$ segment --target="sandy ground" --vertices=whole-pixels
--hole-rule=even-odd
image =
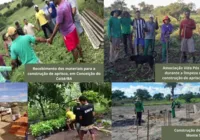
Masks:
[[[135,124],[135,120],[136,116],[134,112],[134,107],[112,107],[112,118],[113,122],[112,133],[112,140],[136,140],[137,138],[137,128]],[[149,127],[150,125],[150,140],[160,140],[161,136],[161,126],[168,125],[168,119],[166,116],[166,123],[164,123],[164,114],[159,111],[164,110],[170,110],[170,106],[168,105],[161,105],[157,106],[145,106],[145,111],[143,114],[143,121],[142,126],[138,127],[139,140],[146,140],[147,138],[147,110],[149,110],[150,114]],[[171,125],[174,126],[200,126],[200,103],[199,103],[197,104],[196,104],[198,111],[195,115],[193,112],[193,105],[190,105],[190,116],[191,120],[187,121],[185,120],[186,116],[186,109],[184,104],[180,109],[176,109],[176,118],[171,118]]]
[[[7,115],[3,117],[1,122],[0,123],[0,140],[24,140],[24,138],[20,137],[18,137],[9,133],[8,132],[11,126],[11,119],[10,115]]]
[[[75,131],[66,131],[64,132],[57,133],[53,135],[52,135],[49,137],[44,140],[78,140],[80,139],[75,136],[77,136],[77,132]],[[109,134],[97,131],[96,132],[96,140],[111,140],[111,135]],[[85,135],[84,140],[91,140],[89,133]],[[29,136],[28,140],[34,140],[34,138],[30,136]]]

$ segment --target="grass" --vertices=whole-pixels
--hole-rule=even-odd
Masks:
[[[1,10],[0,13],[3,14],[8,11],[8,10],[13,9],[18,5],[16,4],[21,4],[21,0],[16,0],[8,5],[10,5],[10,8],[9,9],[6,7]]]
[[[62,38],[61,34],[57,33],[57,34],[52,45],[42,44],[38,43],[38,44],[34,46],[34,51],[35,49],[37,55],[42,62],[46,64],[54,64],[52,63],[61,64],[71,64],[73,63],[73,59],[72,54],[68,52],[66,54],[66,48],[63,41],[63,36]],[[94,63],[103,64],[104,58],[104,50],[102,49],[94,50],[87,36],[85,34],[80,37],[80,45],[83,51],[83,54],[85,62],[89,64]],[[22,8],[15,12],[14,14],[7,18],[7,23],[8,23],[6,28],[9,26],[14,26],[14,21],[19,21],[19,22],[23,28],[23,20],[24,18],[28,19],[28,21],[36,25],[37,27],[36,23],[35,16],[34,17],[35,12],[33,7],[29,8],[25,7],[22,7]],[[11,77],[12,81],[23,81],[23,72],[24,68],[20,68],[13,73],[15,74]],[[38,5],[40,8],[44,7],[45,3],[40,0],[34,0],[34,3]],[[0,44],[2,44],[0,47],[0,54],[4,54],[5,52],[3,45],[2,39],[0,39]],[[39,37],[44,37],[44,35],[42,31],[37,32],[36,30],[36,36]],[[83,9],[85,5],[82,0],[78,0],[79,6]],[[10,58],[5,58],[6,64],[10,66]],[[6,32],[5,30],[2,32]],[[1,32],[0,35],[2,34]]]

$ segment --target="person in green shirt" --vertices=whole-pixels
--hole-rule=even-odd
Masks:
[[[123,41],[124,47],[125,56],[129,55],[128,54],[127,49],[127,41],[131,49],[133,55],[133,51],[131,37],[132,37],[131,34],[131,29],[132,21],[130,15],[127,11],[124,11],[122,14],[121,18],[120,19],[121,26],[122,32]]]
[[[173,98],[171,98],[172,102],[171,106],[172,110],[172,117],[175,118],[176,117],[175,113],[175,109],[176,103]]]
[[[137,115],[137,117],[138,125],[141,126],[142,116],[142,112],[144,112],[144,109],[142,101],[138,98],[135,103],[135,112]]]
[[[42,42],[46,43],[47,41],[48,40],[39,37],[35,37],[30,35],[26,35],[22,36],[18,34],[16,28],[12,27],[9,27],[7,32],[8,36],[12,39],[11,52],[11,60],[12,60],[11,64],[13,69],[17,67],[18,65],[17,63],[18,59],[21,61],[22,65],[29,64],[35,64],[40,63],[40,61],[36,55],[34,50],[32,46],[32,44],[35,44],[37,42]]]
[[[108,35],[110,42],[110,54],[109,61],[110,63],[115,62],[118,58],[120,46],[122,34],[121,33],[121,28],[120,19],[118,18],[121,13],[121,11],[119,10],[115,10],[111,12],[111,16],[108,22],[108,26],[106,27],[108,27],[107,32],[108,30]]]

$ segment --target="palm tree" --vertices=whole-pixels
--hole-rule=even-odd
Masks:
[[[173,83],[166,83],[164,87],[167,88],[171,88],[171,93],[173,98],[174,96],[174,91],[177,86],[183,86],[179,83],[173,82],[175,83],[171,82]]]

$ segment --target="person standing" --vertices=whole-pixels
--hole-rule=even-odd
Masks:
[[[71,5],[72,9],[72,13],[74,18],[75,23],[74,21],[78,34],[81,35],[84,31],[82,27],[80,22],[80,18],[79,14],[78,5],[76,0],[68,0]]]
[[[73,113],[76,115],[75,124],[78,135],[79,137],[80,135],[80,130],[81,126],[80,121],[80,111],[81,107],[79,102],[76,104],[77,105],[73,107]]]
[[[173,31],[173,27],[171,23],[170,23],[171,21],[169,17],[167,16],[163,19],[163,23],[164,23],[161,27],[161,35],[162,51],[162,62],[166,62],[167,50],[167,46],[169,46],[170,33],[171,35]]]
[[[132,52],[133,55],[133,51],[131,39],[132,36],[131,35],[132,31],[131,33],[131,27],[132,21],[130,15],[127,11],[125,11],[122,13],[122,17],[121,15],[120,21],[122,29],[122,33],[124,48],[125,56],[129,55],[128,54],[128,46],[129,46]]]
[[[39,10],[39,9],[38,5],[35,5],[34,7],[36,12],[35,16],[39,27],[41,27],[43,31],[46,38],[47,40],[48,37],[46,29],[52,34],[53,32],[49,24],[46,16],[43,10]]]
[[[65,0],[54,0],[55,4],[58,5],[57,14],[57,18],[55,27],[53,33],[49,39],[48,40],[49,43],[51,44],[58,30],[60,30],[61,34],[63,35],[64,41],[66,47],[69,52],[72,52],[75,62],[77,63],[79,55],[82,59],[83,58],[82,51],[81,47],[79,47],[79,39],[77,31],[74,22],[73,24],[72,10],[71,6],[69,2]]]
[[[57,12],[56,7],[54,3],[49,1],[50,0],[45,0],[45,2],[47,5],[47,10],[49,13],[53,24],[55,25],[56,23]]]
[[[135,38],[134,42],[135,46],[134,44],[135,48],[135,55],[139,55],[140,54],[139,51],[139,47],[141,46],[143,50],[143,54],[144,52],[144,45],[145,45],[144,43],[145,39],[144,41],[145,37],[145,32],[146,26],[145,21],[142,17],[141,19],[140,11],[136,11],[136,18],[134,20],[133,27],[135,30]]]
[[[89,104],[87,101],[87,98],[84,96],[80,96],[79,99],[80,102],[82,106],[81,105],[80,114],[81,129],[80,134],[80,140],[83,140],[84,135],[87,134],[88,130],[91,136],[92,140],[95,140],[94,125],[94,114],[95,116],[94,108],[93,104]]]
[[[137,122],[139,126],[141,126],[142,118],[142,112],[144,112],[144,110],[143,103],[139,100],[141,99],[137,99],[135,105],[135,112],[137,116]]]
[[[19,103],[14,103],[11,105],[12,119],[14,121],[15,121],[21,117],[20,110],[18,104]]]
[[[121,12],[122,11],[116,10],[115,10],[111,12],[111,16],[108,22],[108,30],[107,28],[108,33],[108,37],[110,41],[110,53],[109,62],[111,63],[115,62],[118,58],[120,48],[121,38],[122,37],[121,28],[120,19],[118,17],[120,16]]]
[[[39,37],[35,37],[31,35],[26,35],[22,36],[18,34],[16,28],[12,27],[9,27],[7,31],[8,36],[12,39],[11,52],[11,60],[12,60],[11,64],[13,69],[17,67],[18,67],[18,58],[21,61],[22,65],[29,64],[34,64],[41,63],[32,47],[32,43],[33,44],[37,42],[41,42],[46,43],[47,41],[48,40]]]
[[[183,56],[184,62],[187,62],[187,54],[186,54],[187,52],[192,54],[193,59],[193,63],[195,63],[196,59],[195,56],[194,52],[195,54],[195,46],[193,36],[193,30],[197,29],[196,28],[196,24],[194,20],[190,18],[190,11],[186,11],[185,14],[185,19],[181,21],[179,35],[180,39],[182,39],[181,44],[181,51]]]
[[[155,30],[158,30],[159,26],[158,28],[158,22],[156,17],[156,21],[154,23],[154,16],[152,15],[149,16],[149,20],[150,21],[146,22],[146,26],[147,30],[144,32],[146,33],[145,38],[145,44],[144,55],[148,55],[149,47],[151,47],[151,56],[153,51],[154,51],[155,43]]]
[[[16,21],[15,24],[17,31],[19,35],[25,35],[25,34],[23,30],[18,21]]]
[[[27,19],[24,19],[24,25],[25,23],[24,28],[25,29],[23,29],[25,34],[26,34],[30,35],[35,36],[34,28],[35,29],[39,31],[39,29],[37,27],[30,23],[28,23]]]
[[[173,98],[171,98],[172,102],[171,106],[172,110],[172,117],[175,118],[176,117],[175,112],[175,108],[176,104]]]

